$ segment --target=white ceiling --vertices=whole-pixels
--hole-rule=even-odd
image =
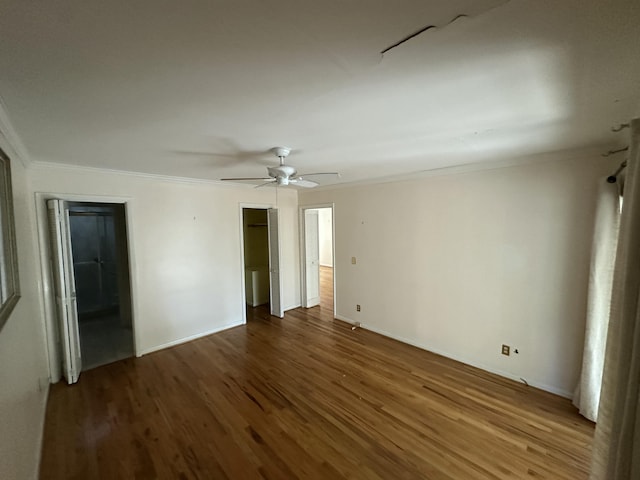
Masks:
[[[48,1],[2,0],[0,7],[0,97],[32,160],[205,179],[242,176],[262,176],[274,159],[267,149],[280,144],[294,148],[288,160],[299,172],[340,170],[343,178],[324,183],[360,181],[458,165],[519,159],[551,153],[616,148],[625,144],[625,134],[613,134],[609,128],[640,114],[640,3],[636,0],[349,0],[256,0],[238,1],[102,0]],[[381,56],[380,51],[430,24],[441,27],[424,32]]]

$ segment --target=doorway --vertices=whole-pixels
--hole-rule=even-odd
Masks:
[[[63,373],[69,383],[77,382],[80,372],[123,359],[134,356],[134,343],[131,302],[131,288],[125,210],[124,204],[69,202],[54,199],[48,201],[52,259],[63,361]]]
[[[73,263],[75,277],[81,350],[83,361],[82,371],[129,357],[134,356],[128,257],[124,206],[116,204],[101,204],[73,203],[69,202],[69,208]]]
[[[321,309],[334,311],[334,293],[335,289],[334,274],[334,247],[333,206],[321,206],[319,207],[305,207],[301,209],[301,228],[303,261],[302,262],[303,275],[302,302],[305,308],[320,306]]]
[[[282,318],[284,314],[281,299],[281,289],[278,209],[259,207],[241,207],[242,222],[244,287],[246,310],[245,320],[271,315]]]

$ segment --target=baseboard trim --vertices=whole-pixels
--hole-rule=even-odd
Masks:
[[[137,355],[138,357],[157,351],[191,341],[232,328],[243,325],[247,322],[241,321],[200,333],[163,344],[143,350]],[[292,310],[301,307],[300,303],[283,308],[284,311]]]
[[[515,381],[522,384],[522,379],[516,375],[498,369],[492,368],[480,363],[465,358],[432,348],[420,343],[365,324],[360,323],[360,328],[367,330],[392,339],[421,349],[459,362]],[[573,398],[573,393],[556,387],[532,380],[527,380],[527,385],[569,399]],[[339,320],[355,325],[357,321],[335,313],[334,317]]]
[[[44,433],[46,418],[46,412],[48,403],[48,399],[50,390],[50,384],[47,377],[45,385],[40,384],[44,390],[44,394],[41,401],[42,402],[40,420],[39,433],[37,441],[37,445],[38,449],[36,453],[36,459],[35,463],[36,469],[36,477],[39,477],[42,457],[42,453],[44,437]]]
[[[137,354],[137,357],[140,357],[144,355],[158,351],[175,346],[185,343],[232,328],[239,326],[244,325],[244,321],[242,322],[238,322],[219,327],[203,332],[186,337],[181,338],[176,340],[152,347],[143,350]]]

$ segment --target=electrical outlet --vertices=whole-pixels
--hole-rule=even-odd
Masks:
[[[351,257],[351,264],[355,265],[356,263],[356,257]]]
[[[359,312],[361,311],[361,307],[360,304],[357,304],[356,307],[356,311]]]
[[[510,346],[503,344],[502,347],[502,354],[508,356],[510,355]]]

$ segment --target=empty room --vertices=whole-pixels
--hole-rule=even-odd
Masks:
[[[515,479],[640,479],[640,249],[640,54],[640,4],[634,0],[291,1],[87,1],[32,2],[4,0],[0,10],[0,479]]]

